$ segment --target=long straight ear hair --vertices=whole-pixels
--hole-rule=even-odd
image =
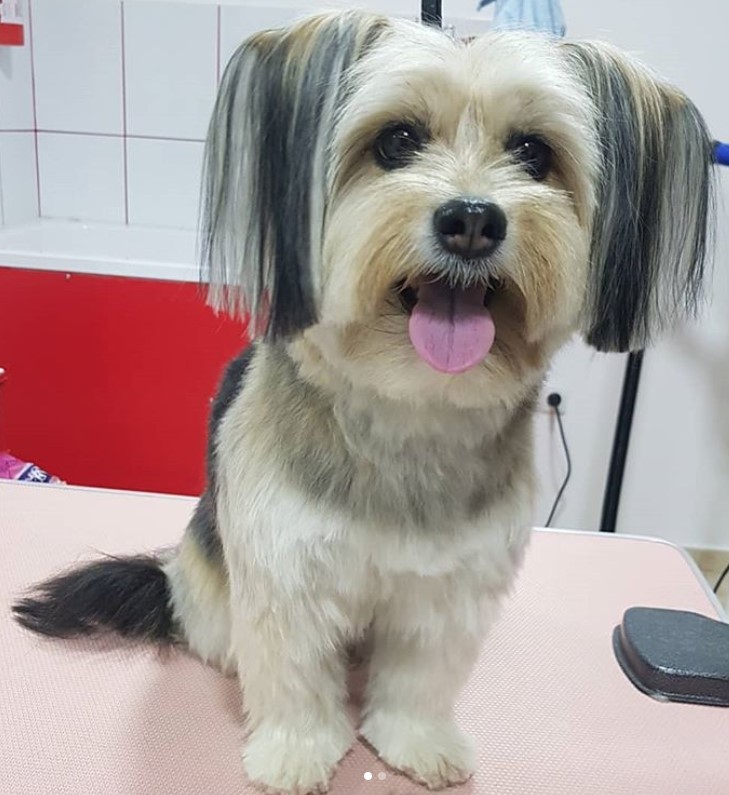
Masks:
[[[222,78],[207,137],[204,161],[200,246],[203,279],[210,283],[209,302],[217,309],[249,319],[249,334],[274,339],[290,337],[316,322],[316,286],[321,258],[322,232],[326,212],[329,150],[336,119],[351,88],[347,78],[350,67],[375,41],[387,24],[385,18],[356,11],[315,16],[285,30],[261,32],[244,42],[231,59]]]
[[[588,343],[601,351],[625,351],[643,347],[673,322],[695,314],[700,303],[713,208],[712,143],[704,122],[695,106],[679,91],[655,79],[645,68],[604,44],[572,43],[564,45],[570,64],[592,97],[596,113],[596,132],[602,163],[597,189],[588,290],[583,319],[583,333]]]

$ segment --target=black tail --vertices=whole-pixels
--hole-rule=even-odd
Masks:
[[[152,556],[138,556],[129,558],[109,558],[83,566],[39,584],[31,594],[13,606],[16,621],[28,629],[44,635],[65,638],[107,630],[117,632],[123,636],[143,638],[155,641],[171,640],[173,635],[173,623],[168,582],[159,558]]]

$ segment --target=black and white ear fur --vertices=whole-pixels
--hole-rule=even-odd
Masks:
[[[271,339],[288,338],[316,322],[316,291],[322,248],[322,231],[326,213],[329,149],[337,117],[349,92],[348,71],[387,26],[385,18],[358,12],[345,12],[313,17],[288,29],[263,32],[245,41],[233,56],[223,75],[209,129],[204,160],[201,242],[203,277],[210,282],[209,301],[218,309],[249,318],[249,333]]]
[[[587,342],[601,351],[624,351],[642,348],[673,322],[696,313],[701,297],[713,203],[712,143],[703,120],[695,106],[681,92],[655,79],[646,69],[608,46],[587,43],[565,44],[568,59],[593,99],[596,112],[596,129],[602,164],[597,186],[590,269],[583,327]]]

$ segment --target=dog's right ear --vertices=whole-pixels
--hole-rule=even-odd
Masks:
[[[200,239],[203,278],[210,283],[209,302],[216,308],[249,319],[249,334],[273,339],[290,337],[316,322],[317,311],[316,288],[319,276],[323,225],[327,207],[329,150],[337,118],[351,88],[348,76],[351,67],[387,28],[387,19],[358,11],[315,16],[288,29],[263,32],[245,41],[230,60],[222,79],[206,142]]]

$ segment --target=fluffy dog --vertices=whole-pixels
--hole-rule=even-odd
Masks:
[[[552,355],[577,330],[599,351],[622,351],[645,345],[669,323],[694,311],[700,298],[711,204],[711,142],[701,117],[686,97],[607,45],[558,42],[536,35],[499,32],[463,44],[424,26],[358,12],[316,15],[289,28],[257,34],[240,47],[224,74],[210,128],[205,162],[202,252],[215,306],[249,318],[253,343],[228,369],[211,415],[208,486],[178,548],[157,558],[102,561],[50,580],[15,607],[19,622],[40,633],[65,636],[107,628],[156,640],[179,639],[200,657],[240,676],[249,732],[243,760],[250,779],[277,792],[306,793],[322,791],[356,735],[345,712],[347,649],[367,638],[372,644],[361,734],[390,765],[435,789],[467,779],[475,767],[472,746],[453,721],[453,705],[523,556],[532,520],[533,472],[532,421],[539,388]]]

